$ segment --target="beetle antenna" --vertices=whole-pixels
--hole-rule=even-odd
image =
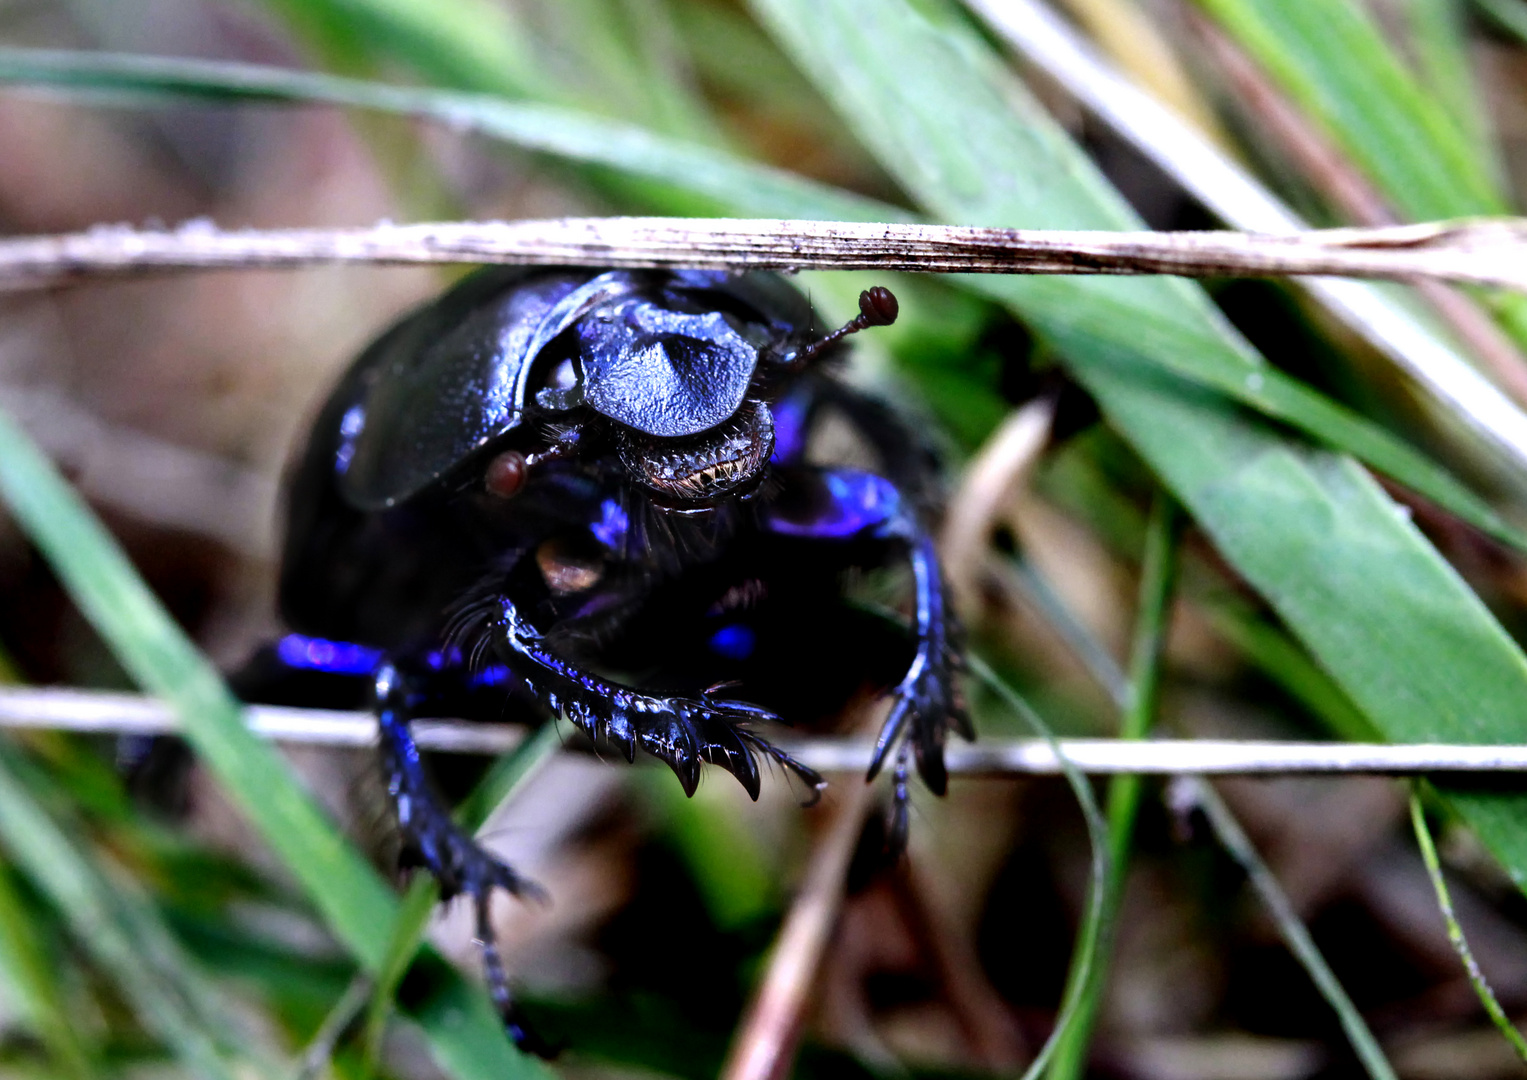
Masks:
[[[793,367],[801,367],[843,338],[868,328],[893,324],[899,314],[899,305],[893,293],[886,287],[876,286],[861,293],[859,300],[860,314],[840,328],[817,341],[791,354],[786,361]]]

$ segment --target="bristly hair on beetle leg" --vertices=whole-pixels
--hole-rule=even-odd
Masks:
[[[442,641],[445,646],[457,650],[465,659],[468,670],[475,674],[483,671],[491,642],[493,621],[498,610],[495,605],[497,591],[485,584],[480,591],[476,590],[450,614],[442,633]]]
[[[799,369],[843,338],[869,328],[894,324],[899,312],[899,304],[892,292],[883,286],[876,286],[861,292],[859,300],[860,314],[837,330],[786,357],[786,363],[795,369]]]

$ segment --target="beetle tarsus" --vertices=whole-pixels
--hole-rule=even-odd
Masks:
[[[476,920],[476,939],[482,950],[483,964],[490,996],[507,1033],[518,1048],[525,1052],[547,1059],[555,1058],[561,1049],[546,1040],[526,1020],[511,991],[491,921],[490,892],[474,896]]]
[[[885,830],[885,853],[887,860],[893,862],[901,857],[906,851],[909,833],[910,803],[908,747],[904,742],[897,753],[897,759],[893,774],[893,786],[892,799]]]

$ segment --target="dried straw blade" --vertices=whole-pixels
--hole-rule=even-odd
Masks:
[[[327,263],[491,263],[791,271],[812,269],[1001,274],[1168,274],[1188,276],[1337,276],[1401,280],[1424,278],[1527,290],[1527,223],[1514,219],[1486,219],[1370,229],[1340,229],[1282,233],[1053,231],[911,224],[752,219],[689,219],[618,217],[499,222],[444,222],[342,229],[222,230],[200,221],[169,231],[105,225],[82,233],[0,240],[0,290],[15,291],[110,275],[172,270],[295,267]]]
[[[1043,739],[990,739],[971,744],[955,743],[947,749],[949,771],[965,775],[1062,774],[1061,756],[1083,773],[1175,775],[1376,774],[1406,775],[1448,772],[1527,772],[1527,746],[1505,745],[1316,743],[1195,739],[1164,739],[1139,742],[1109,739],[1061,739],[1053,746]],[[130,694],[58,689],[0,689],[0,728],[39,729],[118,734],[173,734],[177,729],[172,710],[151,698]],[[261,706],[245,709],[250,729],[274,741],[342,747],[367,747],[375,740],[375,721],[366,713]],[[515,725],[427,719],[414,726],[420,746],[438,752],[497,754],[511,750],[525,739],[525,728]],[[781,742],[801,763],[825,772],[862,772],[870,758],[872,742],[855,738],[817,738]]]

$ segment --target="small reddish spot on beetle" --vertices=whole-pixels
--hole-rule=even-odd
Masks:
[[[523,488],[528,477],[528,467],[524,455],[518,451],[510,450],[497,455],[489,462],[484,475],[484,486],[489,493],[502,498],[512,498]]]
[[[542,543],[537,549],[535,555],[538,566],[549,589],[556,595],[566,595],[585,591],[597,585],[604,575],[604,564],[601,559],[578,552],[570,545],[553,538]]]

